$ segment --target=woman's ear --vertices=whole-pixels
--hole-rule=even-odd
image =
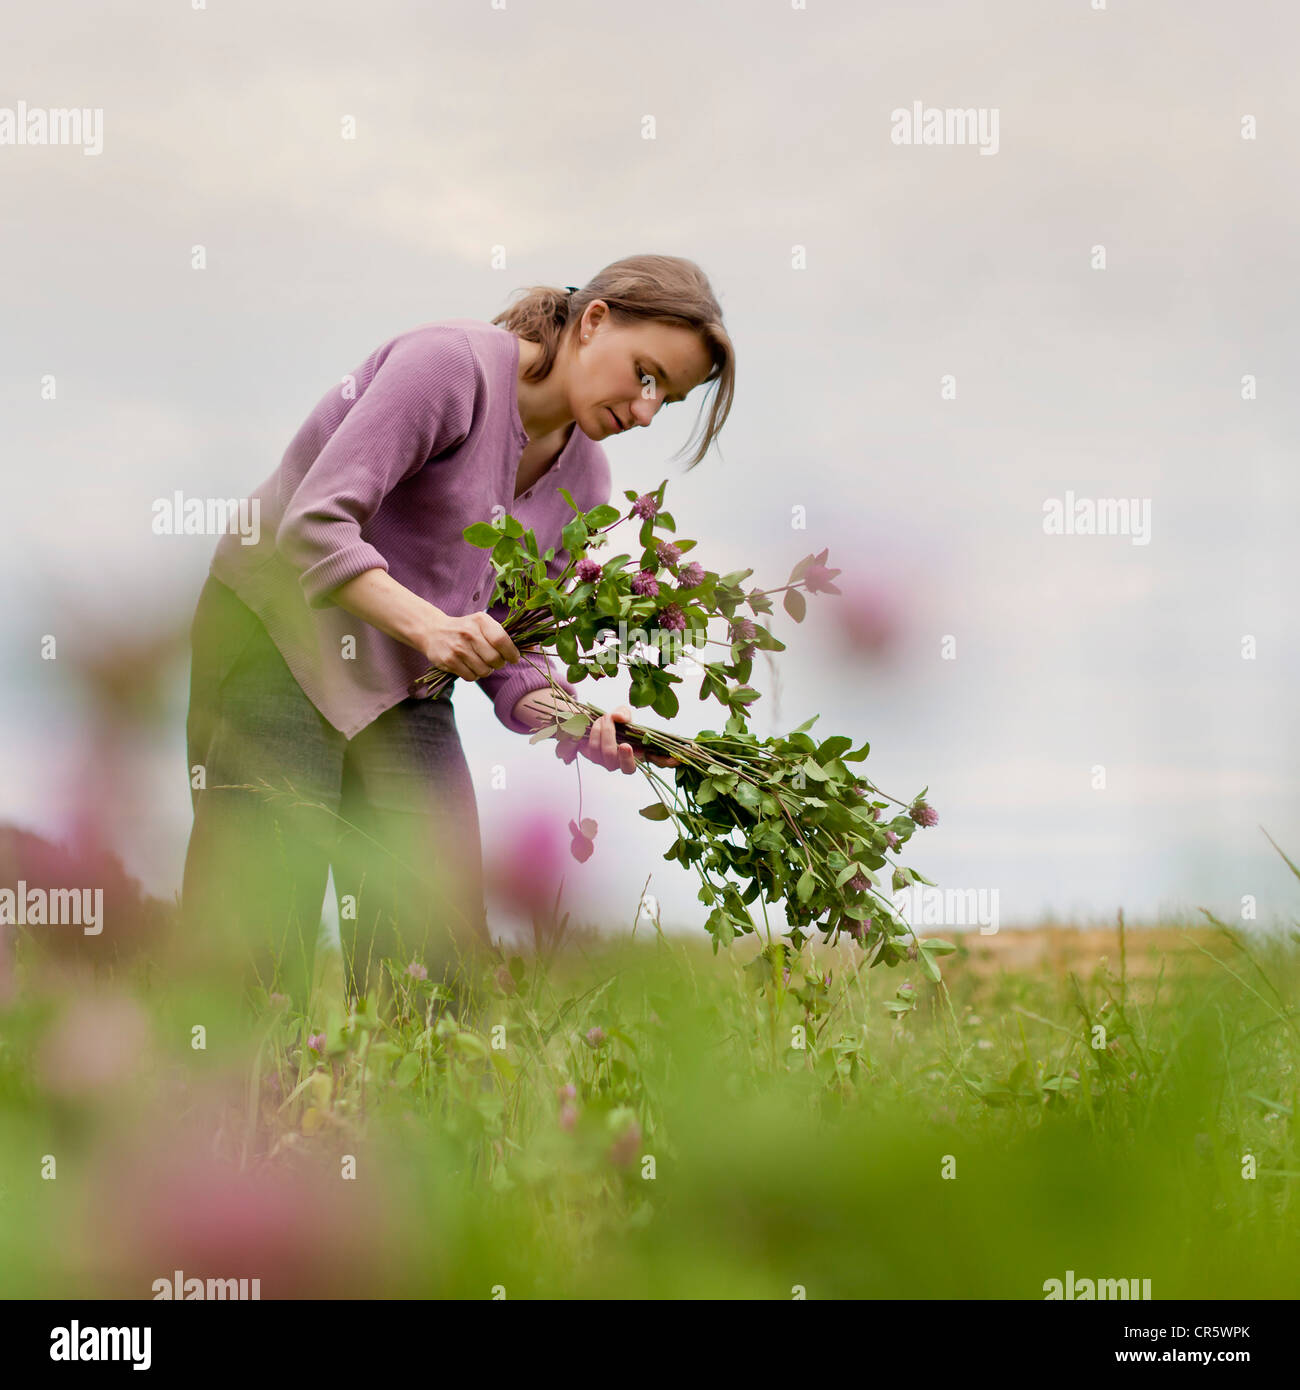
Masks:
[[[581,329],[584,341],[589,340],[591,334],[595,332],[608,315],[608,306],[603,300],[595,300],[585,308],[583,315]]]

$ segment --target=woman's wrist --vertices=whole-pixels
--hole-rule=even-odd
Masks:
[[[389,636],[421,651],[425,650],[438,623],[447,617],[444,612],[397,582],[384,570],[375,567],[340,586],[333,595],[336,605],[368,622]]]
[[[517,701],[512,712],[515,718],[533,731],[554,721],[557,715],[567,716],[579,707],[564,691],[552,691],[548,686],[524,693]]]

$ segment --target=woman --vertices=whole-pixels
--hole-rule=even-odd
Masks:
[[[321,399],[290,443],[278,470],[256,491],[262,524],[256,545],[233,533],[220,540],[196,610],[187,741],[195,819],[184,868],[183,905],[188,928],[221,942],[239,930],[254,951],[263,983],[306,1001],[327,873],[333,862],[349,991],[360,995],[378,983],[379,961],[449,963],[453,954],[487,942],[477,807],[450,700],[413,683],[432,665],[479,685],[511,731],[528,735],[563,709],[576,690],[544,652],[519,652],[500,623],[506,609],[488,603],[494,578],[488,553],[463,541],[464,527],[509,511],[535,530],[540,551],[554,546],[553,575],[567,564],[560,531],[573,514],[557,490],[563,486],[584,510],[610,500],[610,471],[601,440],[650,424],[663,404],[679,402],[703,382],[720,383],[691,467],[701,460],[731,410],[735,360],[717,302],[699,266],[677,257],[643,255],[614,262],[582,289],[536,288],[489,323],[464,318],[428,323],[387,341]],[[597,720],[578,751],[599,765],[632,773],[640,754],[616,737],[615,724],[633,717],[626,704]]]

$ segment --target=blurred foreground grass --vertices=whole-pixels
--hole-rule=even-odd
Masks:
[[[1076,952],[1005,965],[1024,940],[965,936],[936,987],[915,967],[859,971],[849,950],[808,949],[788,979],[741,944],[715,958],[705,944],[653,936],[563,953],[548,966],[519,957],[454,1018],[437,983],[400,973],[396,999],[348,1017],[331,1006],[332,978],[311,1018],[270,999],[252,1022],[214,978],[175,978],[144,960],[94,976],[23,953],[14,994],[0,1018],[0,1291],[6,1296],[148,1297],[160,1277],[260,1278],[261,1297],[782,1298],[1040,1298],[1048,1278],[1150,1278],[1154,1298],[1293,1297],[1300,1288],[1297,941],[1201,927],[1160,934],[1103,932]]]

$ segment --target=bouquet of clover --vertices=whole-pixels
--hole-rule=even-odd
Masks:
[[[654,494],[624,493],[632,504],[626,516],[607,503],[584,513],[565,488],[559,490],[575,514],[561,535],[570,562],[554,577],[548,569],[556,551],[539,554],[535,535],[510,514],[464,529],[469,544],[490,549],[496,580],[493,599],[509,609],[502,625],[519,648],[551,649],[567,664],[567,678],[573,685],[626,665],[631,679],[630,703],[670,719],[679,712],[674,666],[691,663],[701,668],[700,700],[714,698],[729,711],[724,729],[683,737],[649,725],[621,723],[618,736],[647,752],[676,760],[673,782],[642,760],[638,764],[659,798],[639,813],[650,820],[672,819],[679,835],[664,857],[696,870],[701,882],[698,898],[711,909],[706,925],[715,949],[757,929],[748,907],[757,900],[766,925],[768,905],[783,900],[794,953],[817,931],[829,942],[847,934],[863,948],[871,965],[918,959],[929,979],[940,979],[934,957],[956,949],[948,942],[919,940],[880,887],[887,877],[892,892],[932,880],[890,859],[919,827],[934,826],[939,818],[922,793],[906,802],[890,796],[848,765],[865,761],[871,748],[840,734],[817,742],[809,733],[817,715],[786,736],[758,739],[747,727],[747,715],[760,693],[749,684],[754,652],[786,649],[758,617],[772,613],[775,594],[796,623],[806,615],[805,593],[839,593],[824,550],[797,563],[784,586],[744,589],[752,568],[721,575],[683,558],[697,542],[676,537],[675,518],[661,507],[667,479]],[[605,711],[561,693],[574,712],[536,730],[531,740],[568,739],[572,758],[588,728]],[[597,559],[612,528],[626,519],[640,519],[639,552]],[[590,819],[572,824],[575,855],[588,857],[597,825]],[[416,682],[440,691],[456,677],[434,668]],[[697,657],[708,645],[725,649],[713,661]],[[709,637],[710,623],[725,623],[726,637]]]

